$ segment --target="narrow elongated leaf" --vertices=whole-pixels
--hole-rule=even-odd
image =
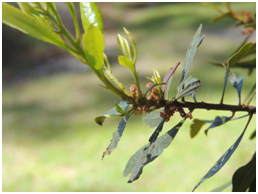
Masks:
[[[246,125],[243,131],[236,141],[222,156],[208,172],[199,182],[194,188],[193,191],[199,186],[202,182],[211,177],[219,171],[229,159],[234,152],[235,150],[238,146],[243,136],[250,121],[252,117],[252,115],[250,115]]]
[[[129,115],[127,115],[123,117],[119,124],[118,129],[117,131],[113,133],[113,137],[110,144],[109,145],[105,152],[103,152],[102,159],[103,159],[105,155],[109,155],[113,150],[114,149],[116,148],[122,135],[127,122],[129,118]]]
[[[62,48],[67,50],[68,46],[63,42],[61,38],[57,33],[53,31],[44,23],[42,23],[38,20],[32,16],[8,4],[4,3],[2,5],[2,22],[25,33],[34,37],[38,39],[58,46]]]
[[[198,80],[195,78],[191,80],[190,79],[187,86],[186,84],[186,87],[182,90],[181,91],[177,96],[176,94],[176,99],[178,99],[184,97],[188,95],[192,95],[193,93],[201,88],[200,80]]]
[[[158,109],[153,111],[146,115],[142,117],[142,121],[146,124],[144,125],[148,125],[148,123],[150,128],[155,127],[157,127],[161,121],[162,119],[161,115],[160,117],[160,112],[163,112],[164,110],[164,108],[160,108],[162,109]]]
[[[245,165],[241,167],[233,174],[232,181],[233,186],[232,191],[235,192],[246,192],[247,188],[248,189],[255,178],[256,176],[256,153],[255,153],[250,161]]]
[[[162,131],[163,127],[166,117],[167,114],[166,114],[158,126],[149,139],[149,141],[152,145],[153,141],[154,143],[155,141],[159,135],[160,132]]]
[[[124,54],[126,58],[128,58],[132,63],[133,61],[133,51],[131,46],[126,39],[119,34],[118,33],[117,40],[118,44],[120,48]]]
[[[191,128],[190,133],[191,138],[195,137],[197,135],[201,128],[206,122],[203,121],[199,119],[194,119],[193,122],[190,127]]]
[[[123,114],[118,112],[116,107],[113,107],[113,108],[106,112],[100,115],[95,118],[95,122],[100,125],[102,125],[105,119],[106,118],[118,116],[123,116]],[[120,103],[117,105],[124,111],[125,111],[129,109],[129,108],[133,106],[129,104],[126,103],[128,102],[122,99]]]
[[[154,160],[162,153],[164,149],[168,147],[174,139],[177,133],[185,121],[187,119],[184,119],[179,122],[179,123],[166,133],[160,137],[155,141],[155,146],[151,152],[151,157],[148,163],[153,161]]]
[[[230,82],[237,91],[239,100],[239,105],[241,105],[241,92],[243,81],[243,76],[240,74],[238,74],[234,73],[231,69],[232,75],[231,74],[228,78]]]
[[[235,53],[228,59],[227,64],[230,67],[235,65],[233,64],[235,64],[240,60],[246,56],[253,52],[254,48],[253,44],[250,42],[251,43],[247,43],[244,45]]]
[[[103,73],[104,61],[103,57],[104,47],[104,39],[102,34],[100,30],[96,27],[90,24],[87,30],[83,36],[83,45],[88,65],[100,72],[101,74]]]
[[[84,30],[86,32],[88,27],[91,25],[93,25],[98,28],[102,33],[103,31],[103,26],[102,17],[97,5],[93,2],[80,2],[80,5],[81,17]]]
[[[138,179],[142,172],[144,166],[156,159],[163,151],[163,150],[169,146],[175,137],[178,131],[183,124],[185,120],[186,119],[184,119],[166,133],[160,137],[156,139],[156,141],[151,144],[149,143],[136,152],[129,160],[124,171],[123,176],[128,176],[131,172],[131,175],[128,182],[130,183],[137,179]]]
[[[233,113],[231,117],[221,116],[223,117],[217,116],[216,116],[214,120],[213,120],[211,125],[205,130],[205,134],[207,135],[209,129],[214,128],[226,123],[227,122],[232,118],[234,114]]]
[[[163,83],[167,83],[167,84],[162,86],[162,90],[164,93],[164,98],[167,99],[168,99],[168,95],[171,83],[172,83],[172,81],[174,73],[179,65],[180,63],[179,61],[174,67],[170,68],[169,72],[166,74],[163,80]]]
[[[118,58],[119,64],[128,68],[134,73],[135,73],[135,68],[133,62],[131,60],[124,56],[119,56]]]
[[[181,86],[179,87],[182,88],[184,79],[185,79],[187,75],[191,65],[194,57],[196,53],[197,47],[200,41],[201,30],[202,28],[202,24],[201,24],[195,34],[188,48],[184,62],[183,66],[183,70],[181,79],[180,84]],[[180,89],[179,93],[180,91],[181,93],[181,89]]]
[[[191,138],[195,137],[198,133],[202,127],[205,123],[211,123],[210,127],[214,128],[215,127],[225,123],[224,121],[230,121],[240,119],[245,117],[249,115],[250,114],[248,114],[238,117],[233,117],[233,114],[231,117],[227,117],[223,116],[222,117],[218,116],[214,119],[216,120],[206,120],[194,119],[193,122],[190,127],[191,128],[190,133]],[[208,131],[205,131],[206,134],[206,136]],[[209,128],[205,130],[207,130],[211,128]],[[229,119],[230,118],[232,119]]]

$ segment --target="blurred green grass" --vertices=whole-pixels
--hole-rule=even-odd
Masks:
[[[173,142],[159,158],[144,168],[140,179],[131,184],[126,183],[128,178],[123,178],[122,173],[130,156],[147,143],[149,137],[153,131],[141,122],[141,117],[132,117],[129,121],[119,144],[112,154],[101,161],[101,157],[119,123],[119,118],[106,119],[102,128],[93,122],[95,117],[113,107],[115,101],[120,101],[111,92],[96,86],[101,82],[90,72],[82,73],[63,73],[58,75],[35,78],[27,82],[3,88],[2,95],[2,136],[2,183],[3,191],[175,191],[191,191],[202,177],[229,147],[233,144],[244,128],[247,118],[228,123],[209,132],[208,137],[203,134],[204,127],[194,140],[190,138],[190,125],[192,121],[186,121]],[[207,23],[211,18],[217,16],[217,12],[200,4],[185,3],[161,5],[144,9],[128,10],[120,8],[129,19],[125,21],[121,19],[117,26],[120,31],[113,34],[122,33],[121,26],[125,26],[135,37],[139,53],[137,68],[140,72],[140,77],[143,89],[148,81],[145,77],[152,75],[153,68],[157,69],[163,77],[166,73],[179,59],[182,63],[189,43],[200,23],[204,25],[202,32],[207,35],[202,45],[198,50],[189,74],[201,80],[202,88],[196,94],[197,100],[215,103],[220,101],[224,75],[224,69],[208,64],[208,60],[225,60],[235,47],[239,45],[244,38],[238,39],[223,36],[219,32],[213,33],[229,26],[233,29],[232,20],[228,20],[216,23],[214,27]],[[248,138],[255,128],[256,122],[254,118],[238,148],[226,165],[213,177],[204,182],[196,191],[209,191],[231,180],[231,176],[237,168],[248,162],[255,150],[255,140],[250,141]],[[130,72],[113,61],[113,72],[122,83],[128,88],[133,81]],[[211,119],[218,115],[230,115],[230,112],[196,110],[193,114],[194,118]],[[243,99],[252,87],[255,79],[255,72],[249,77],[246,70],[236,69],[245,76],[242,93]],[[229,83],[225,96],[225,103],[237,104],[237,93]],[[176,87],[180,79],[182,67],[179,67],[172,84],[171,97],[176,91]],[[252,3],[233,3],[233,9],[255,9]],[[180,121],[180,117],[176,115],[164,126],[163,133]],[[255,98],[251,104],[256,104]],[[225,191],[231,191],[229,186]]]

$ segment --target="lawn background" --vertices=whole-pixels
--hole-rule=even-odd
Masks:
[[[173,142],[159,158],[145,167],[140,179],[130,184],[126,183],[129,177],[123,177],[122,173],[130,156],[147,143],[153,130],[141,122],[141,117],[134,116],[129,120],[118,146],[112,153],[101,161],[102,154],[110,142],[113,133],[116,129],[120,120],[116,118],[107,119],[101,128],[93,121],[96,116],[108,110],[114,106],[114,101],[119,102],[118,98],[108,91],[98,86],[101,82],[82,64],[74,61],[75,68],[61,68],[62,64],[71,59],[71,55],[53,46],[36,40],[13,29],[3,26],[7,30],[3,32],[3,40],[14,39],[10,34],[17,33],[17,42],[22,41],[14,48],[3,43],[2,138],[2,191],[163,191],[191,191],[198,182],[227,149],[234,143],[244,128],[247,118],[228,123],[220,127],[211,129],[207,137],[204,133],[205,125],[194,139],[190,139],[190,126],[192,121],[186,121]],[[122,27],[126,27],[135,37],[138,50],[138,57],[136,67],[139,71],[142,88],[148,83],[147,76],[151,76],[155,67],[163,78],[167,71],[179,61],[183,62],[188,46],[199,25],[203,24],[202,34],[206,34],[205,40],[199,48],[192,65],[189,74],[201,80],[202,88],[196,94],[197,100],[214,103],[218,103],[221,97],[225,69],[208,64],[208,60],[223,61],[241,44],[245,37],[241,32],[242,28],[235,26],[235,21],[231,19],[225,19],[214,24],[208,23],[210,19],[219,15],[216,11],[199,3],[161,3],[147,6],[141,6],[130,3],[99,3],[100,10],[103,14],[106,51],[112,65],[113,72],[128,89],[134,78],[125,67],[118,65],[116,57],[121,54],[116,43],[117,32],[125,36]],[[255,151],[256,145],[255,140],[248,140],[255,127],[256,121],[255,117],[251,122],[238,148],[224,167],[213,177],[205,181],[196,191],[210,191],[230,181],[235,170],[249,161]],[[234,69],[245,76],[242,92],[242,99],[244,99],[252,87],[256,76],[255,71],[248,77],[248,70]],[[217,115],[224,116],[230,116],[231,112],[195,110],[193,114],[194,118],[213,120]],[[225,103],[232,104],[237,104],[237,93],[229,83],[225,95]],[[255,13],[255,3],[231,3],[233,10],[249,10]],[[170,96],[174,95],[181,76],[182,66],[179,66],[174,78],[171,89]],[[165,124],[163,133],[179,122],[181,118],[176,114],[170,122]],[[65,6],[59,3],[57,8],[65,10]],[[223,191],[232,191],[230,186]],[[23,47],[23,41],[29,45]],[[255,98],[251,104],[256,105]],[[11,56],[16,59],[6,59]],[[53,64],[54,70],[49,67]],[[49,68],[53,71],[44,71]],[[255,41],[255,36],[250,40]],[[244,115],[239,113],[235,116]],[[65,18],[70,15],[66,13]],[[8,55],[3,55],[8,51]]]

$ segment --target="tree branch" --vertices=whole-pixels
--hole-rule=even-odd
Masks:
[[[215,104],[207,103],[203,102],[203,101],[198,103],[192,102],[177,101],[169,102],[165,100],[161,100],[163,101],[160,101],[160,105],[162,105],[168,107],[172,106],[173,107],[179,107],[188,108],[191,110],[197,109],[216,110],[225,110],[233,112],[237,112],[240,111],[244,112],[248,112],[251,114],[256,114],[256,106],[235,105],[221,104]]]

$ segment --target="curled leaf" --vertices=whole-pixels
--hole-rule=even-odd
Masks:
[[[118,116],[122,116],[125,115],[117,111],[117,107],[113,107],[113,108],[106,112],[100,115],[95,118],[95,122],[100,125],[102,125],[105,119],[106,118]],[[133,106],[129,104],[128,105],[127,101],[126,101],[122,99],[120,103],[118,105],[121,109],[121,110],[125,111],[129,109],[129,108]]]
[[[221,116],[223,117],[217,116],[216,116],[214,120],[213,120],[211,125],[205,130],[205,134],[207,135],[209,129],[214,128],[226,123],[227,122],[233,118],[234,114],[234,112],[231,117]]]
[[[117,41],[120,48],[124,54],[126,58],[128,58],[132,63],[133,61],[133,53],[131,45],[128,43],[126,39],[119,34],[117,36]]]
[[[237,91],[239,100],[239,105],[241,105],[241,92],[243,81],[243,76],[240,74],[238,74],[234,73],[231,69],[232,76],[231,74],[228,78],[230,82]]]
[[[193,95],[194,93],[195,92],[201,88],[200,80],[195,79],[197,78],[193,78],[189,80],[186,80],[188,81],[184,84],[187,86],[183,89],[181,89],[181,92],[177,94],[175,98],[178,99],[184,97],[188,95]],[[180,86],[179,89],[180,91]]]

